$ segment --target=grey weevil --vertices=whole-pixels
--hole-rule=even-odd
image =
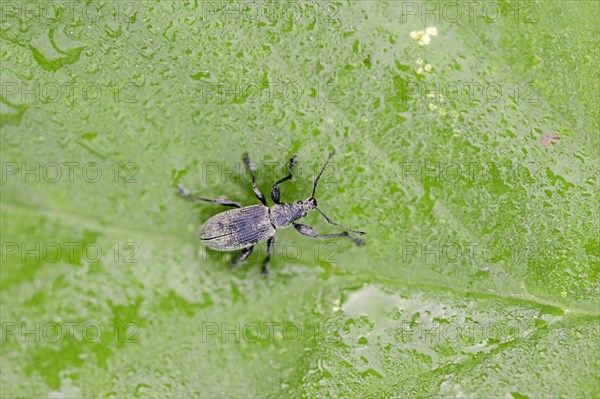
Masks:
[[[296,155],[289,160],[288,175],[278,180],[271,188],[271,198],[275,205],[268,207],[265,197],[256,184],[256,173],[250,166],[250,159],[246,153],[243,160],[252,178],[253,191],[261,204],[243,207],[239,204],[229,199],[208,199],[192,195],[179,185],[179,194],[188,200],[209,202],[221,205],[238,208],[220,213],[208,219],[200,228],[198,233],[201,241],[205,246],[218,251],[226,251],[243,250],[232,262],[232,266],[236,266],[247,259],[251,255],[254,245],[267,240],[267,256],[262,267],[262,274],[266,277],[269,272],[269,265],[273,249],[276,230],[293,226],[300,233],[307,236],[317,238],[349,237],[356,245],[361,245],[363,241],[350,233],[363,237],[366,233],[345,227],[333,221],[318,208],[315,196],[318,183],[325,169],[335,152],[331,151],[322,169],[314,181],[312,195],[304,201],[297,201],[292,204],[287,204],[280,201],[281,194],[278,185],[292,178],[293,168],[297,161]],[[306,216],[310,210],[317,210],[329,223],[346,230],[340,233],[318,234],[309,226],[297,223],[296,220]]]

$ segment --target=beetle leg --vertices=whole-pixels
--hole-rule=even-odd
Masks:
[[[178,191],[180,195],[189,200],[198,201],[202,201],[209,202],[221,205],[234,207],[241,208],[241,205],[231,200],[227,199],[208,199],[191,195],[190,193],[181,186],[178,186]]]
[[[247,154],[245,154],[243,160],[247,168],[251,175],[252,179],[253,190],[257,198],[260,200],[263,205],[267,206],[266,199],[264,195],[259,189],[256,184],[256,176],[255,171],[251,169],[250,164],[250,160]]]
[[[280,204],[280,191],[278,187],[279,184],[291,179],[292,177],[293,167],[296,163],[297,162],[295,154],[290,160],[288,168],[288,175],[282,178],[272,185],[271,192],[271,198],[276,204]]]
[[[317,233],[309,226],[302,224],[296,223],[292,223],[298,232],[302,234],[310,237],[323,239],[327,238],[342,237],[347,237],[351,239],[356,245],[361,245],[363,242],[363,240],[356,237],[347,232],[326,234],[322,235]]]
[[[262,271],[261,272],[264,277],[267,278],[269,273],[269,268],[270,260],[272,255],[274,243],[274,236],[273,236],[268,239],[267,244],[267,257],[264,262],[262,267]]]
[[[246,260],[252,253],[254,247],[252,246],[242,250],[237,257],[233,259],[232,263],[232,267],[235,267]]]

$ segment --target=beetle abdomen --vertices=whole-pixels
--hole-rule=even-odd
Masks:
[[[212,249],[220,251],[231,251],[246,248],[266,240],[275,234],[275,230],[272,225],[269,218],[268,208],[263,205],[255,205],[231,210],[220,213],[208,219],[200,229],[198,234],[203,244]]]

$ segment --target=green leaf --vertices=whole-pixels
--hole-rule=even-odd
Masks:
[[[1,218],[1,397],[513,397],[599,397],[599,231],[597,181],[599,160],[598,5],[594,2],[496,2],[492,3],[402,2],[103,2],[76,3],[6,2],[2,4],[1,139],[2,175]],[[280,184],[285,203],[308,198],[315,177],[331,149],[337,151],[318,188],[319,208],[339,224],[368,232],[362,247],[346,239],[315,240],[288,229],[277,233],[269,279],[260,277],[267,246],[260,243],[244,266],[231,270],[233,255],[204,249],[195,232],[203,222],[226,208],[206,203],[190,203],[176,194],[179,185],[204,198],[230,198],[245,205],[257,204],[241,155],[247,150],[258,173],[258,187],[268,196],[271,184],[286,175],[288,159],[298,154],[294,180]],[[322,234],[339,231],[314,212],[302,221]],[[540,144],[546,134],[561,136],[551,144]]]

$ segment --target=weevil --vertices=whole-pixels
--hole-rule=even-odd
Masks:
[[[304,201],[297,201],[291,204],[280,202],[281,194],[278,185],[293,178],[293,168],[297,161],[297,157],[293,156],[289,162],[287,175],[273,184],[271,188],[271,198],[275,205],[268,207],[265,196],[256,185],[256,174],[250,165],[250,160],[247,154],[243,156],[243,161],[251,176],[253,191],[261,204],[249,206],[243,206],[229,199],[210,199],[194,196],[182,187],[178,187],[180,195],[189,200],[210,202],[215,204],[237,208],[222,212],[210,218],[200,227],[198,234],[202,244],[216,251],[242,251],[232,260],[232,266],[236,266],[245,261],[251,254],[255,245],[267,240],[267,256],[262,266],[262,274],[266,277],[269,272],[270,259],[272,255],[276,230],[292,226],[300,233],[307,236],[321,239],[339,237],[348,237],[357,245],[361,245],[363,241],[353,235],[362,236],[367,233],[348,228],[333,221],[318,208],[315,196],[319,181],[324,171],[335,152],[331,151],[323,167],[313,183],[313,190],[311,196]],[[346,231],[340,233],[318,234],[308,225],[296,223],[298,219],[305,217],[311,210],[317,210],[325,219],[329,223],[341,228]]]

